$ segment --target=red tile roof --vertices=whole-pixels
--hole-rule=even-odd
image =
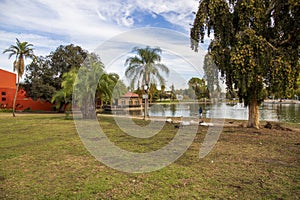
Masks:
[[[139,98],[139,95],[135,93],[129,92],[128,92],[122,96],[120,97],[125,98]]]

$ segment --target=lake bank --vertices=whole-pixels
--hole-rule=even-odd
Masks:
[[[291,100],[287,99],[279,100],[275,100],[267,99],[269,100],[264,100],[263,104],[264,103],[269,104],[300,104],[300,100]]]

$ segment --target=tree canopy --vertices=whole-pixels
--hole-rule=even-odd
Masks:
[[[52,102],[56,104],[58,108],[68,109],[69,105],[75,102],[75,106],[79,107],[81,111],[84,118],[92,118],[95,114],[94,109],[96,101],[100,101],[100,108],[103,104],[103,102],[111,103],[112,98],[117,98],[122,95],[126,92],[126,87],[117,74],[113,73],[106,73],[104,70],[104,65],[96,54],[92,53],[88,54],[86,59],[81,66],[79,70],[74,68],[67,72],[63,74],[63,80],[61,86],[62,88],[56,92],[52,98]]]
[[[192,48],[197,52],[199,42],[204,42],[204,36],[213,33],[214,38],[209,47],[209,53],[225,80],[229,90],[237,89],[239,98],[249,107],[249,115],[248,126],[259,128],[258,106],[265,98],[264,88],[271,93],[284,95],[290,90],[294,88],[300,69],[299,65],[300,19],[300,5],[298,1],[294,0],[246,0],[242,1],[236,0],[204,0],[200,2],[191,31],[191,42]]]
[[[50,102],[54,94],[62,88],[61,85],[63,81],[63,75],[73,69],[77,71],[83,63],[88,54],[88,52],[80,47],[72,44],[64,46],[59,46],[55,51],[50,53],[50,55],[43,57],[42,55],[28,65],[27,66],[27,74],[26,74],[24,87],[28,96],[34,99],[42,99]]]
[[[188,82],[189,87],[193,90],[194,97],[197,99],[200,99],[208,96],[207,93],[208,93],[207,91],[207,87],[205,83],[205,81],[206,80],[202,79],[196,77],[192,77]]]
[[[166,65],[165,65],[159,62],[161,62],[161,55],[160,57],[161,52],[162,52],[160,48],[152,48],[148,46],[145,48],[141,48],[135,47],[132,52],[137,54],[134,56],[130,57],[126,60],[125,65],[127,68],[125,72],[126,77],[130,79],[132,87],[133,85],[134,87],[134,83],[140,81],[144,84],[146,84],[150,87],[150,83],[160,83],[161,85],[165,84],[165,80],[161,73],[164,73],[168,75],[169,71],[169,70]]]

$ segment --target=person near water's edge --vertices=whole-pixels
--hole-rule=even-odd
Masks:
[[[199,118],[202,118],[202,111],[203,113],[202,107],[199,107]]]

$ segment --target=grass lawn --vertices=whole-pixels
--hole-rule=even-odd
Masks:
[[[64,120],[64,115],[56,114],[18,114],[14,119],[10,113],[0,113],[0,199],[300,199],[300,125],[294,124],[284,124],[280,127],[287,127],[293,130],[275,128],[271,129],[263,128],[259,130],[243,128],[239,126],[237,120],[233,125],[225,127],[215,148],[203,160],[198,158],[199,150],[206,133],[207,127],[200,127],[193,143],[185,154],[172,164],[160,170],[148,173],[134,174],[117,171],[106,166],[95,159],[85,148],[80,139],[72,120]],[[123,149],[139,152],[152,151],[161,147],[168,143],[178,130],[172,124],[166,124],[162,132],[152,138],[144,139],[133,139],[126,135],[120,130],[111,117],[100,117],[100,123],[110,139]],[[144,125],[145,121],[135,120],[137,124]]]

